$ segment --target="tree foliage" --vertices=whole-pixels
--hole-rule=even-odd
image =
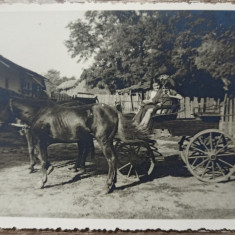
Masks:
[[[234,62],[234,30],[235,14],[231,12],[200,11],[94,11],[88,11],[85,16],[85,20],[78,20],[69,24],[70,36],[65,44],[72,57],[77,57],[79,62],[94,57],[94,64],[88,69],[84,70],[81,78],[87,80],[87,84],[101,88],[108,88],[111,92],[132,85],[142,81],[150,80],[162,74],[169,74],[176,81],[176,89],[182,94],[186,96],[223,96],[224,88],[228,88],[232,90],[233,79],[235,75]]]
[[[56,70],[52,69],[49,69],[46,74],[43,75],[47,78],[45,82],[46,82],[47,92],[48,90],[49,95],[51,95],[51,93],[55,92],[58,86],[62,83],[66,81],[73,80],[77,79],[76,78],[72,76],[72,77],[61,76],[60,72]]]

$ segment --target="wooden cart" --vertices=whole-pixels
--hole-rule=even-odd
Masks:
[[[219,130],[219,122],[221,117],[220,110],[216,107],[210,107],[213,109],[208,112],[208,111],[197,110],[194,114],[194,118],[186,119],[177,119],[177,112],[171,112],[171,106],[167,107],[163,107],[169,109],[167,113],[153,115],[152,120],[152,129],[167,129],[172,136],[180,136],[179,147],[180,156],[191,174],[201,181],[208,182],[220,182],[229,180],[231,175],[235,173],[235,140],[227,134]],[[158,159],[162,159],[161,154],[155,146],[155,140],[122,142],[120,140],[116,140],[115,149],[118,155],[118,174],[130,180],[138,180],[143,177],[151,174]]]

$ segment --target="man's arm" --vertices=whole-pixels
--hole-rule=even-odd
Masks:
[[[183,97],[174,90],[170,90],[170,92],[169,97],[172,98],[182,99]]]
[[[175,94],[177,95],[169,95],[170,98],[175,98],[180,99],[184,98],[179,94]]]

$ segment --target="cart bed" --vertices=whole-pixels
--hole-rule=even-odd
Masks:
[[[219,123],[217,120],[211,121],[213,120],[206,120],[191,118],[193,119],[184,119],[164,120],[159,120],[157,116],[152,118],[152,124],[154,129],[168,129],[170,133],[174,136],[192,136],[203,130],[208,129],[218,129],[219,127]]]

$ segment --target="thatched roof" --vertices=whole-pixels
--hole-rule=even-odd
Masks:
[[[86,82],[84,79],[83,81],[75,80],[76,81],[73,85],[72,79],[71,83],[67,82],[62,83],[57,89],[61,91],[62,93],[64,92],[69,95],[72,96],[94,96],[94,94],[109,94],[109,91],[97,88],[88,88],[86,84]]]
[[[79,81],[77,80],[68,80],[70,81],[66,81],[60,84],[57,88],[57,90],[62,90],[71,89],[77,86],[75,85],[78,85]]]
[[[122,93],[127,93],[131,91],[132,92],[145,91],[151,89],[151,82],[149,81],[145,82],[139,82],[139,83],[123,89],[119,90],[117,90],[117,93],[121,94]]]

